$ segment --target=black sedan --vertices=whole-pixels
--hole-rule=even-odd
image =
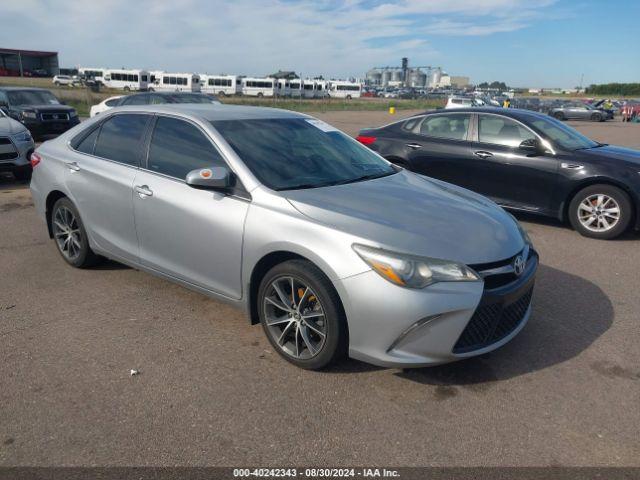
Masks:
[[[640,151],[603,144],[593,141],[561,122],[544,114],[519,109],[469,108],[452,110],[428,112],[379,128],[361,130],[357,139],[392,162],[413,171],[464,187],[487,196],[506,208],[534,213],[569,221],[576,230],[585,236],[602,239],[611,239],[621,234],[631,225],[640,229],[638,210],[640,206]]]

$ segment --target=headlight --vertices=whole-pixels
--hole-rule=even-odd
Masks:
[[[12,139],[16,142],[28,142],[32,141],[31,133],[27,130],[22,131],[22,132],[12,135]]]
[[[408,255],[366,246],[354,243],[353,248],[359,256],[381,276],[394,284],[409,288],[422,288],[438,282],[464,282],[481,280],[472,269],[461,263],[431,258]]]
[[[76,117],[78,116],[76,111],[75,110],[71,112],[70,111],[69,117],[72,118]]]
[[[36,117],[36,113],[32,111],[23,111],[21,114],[22,118],[26,118],[35,119]]]

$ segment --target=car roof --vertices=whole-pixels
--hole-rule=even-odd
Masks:
[[[302,118],[309,118],[309,116],[291,111],[273,108],[245,106],[216,104],[163,104],[159,105],[130,106],[116,107],[112,111],[132,111],[150,113],[156,113],[181,114],[186,116],[195,117],[207,121],[238,120],[265,119]]]
[[[486,113],[497,114],[517,119],[530,119],[534,118],[549,117],[546,114],[529,110],[513,108],[491,107],[461,107],[463,108],[449,109],[431,110],[423,112],[422,115],[428,114],[445,113]]]

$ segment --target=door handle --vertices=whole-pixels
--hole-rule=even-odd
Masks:
[[[583,168],[584,168],[584,166],[579,164],[575,164],[562,162],[560,166],[564,169],[579,170]]]
[[[153,191],[146,185],[137,185],[134,187],[134,191],[142,198],[150,197],[153,196]]]
[[[485,159],[493,156],[493,154],[489,152],[485,151],[477,151],[473,153],[475,154],[475,155],[483,159]]]
[[[80,170],[80,168],[77,162],[70,162],[66,163],[67,168],[72,172],[75,172]]]
[[[411,149],[416,150],[422,148],[422,145],[415,143],[409,143],[405,145]]]

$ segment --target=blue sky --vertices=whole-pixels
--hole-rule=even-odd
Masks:
[[[293,70],[309,76],[322,74],[328,77],[362,76],[372,65],[399,65],[401,56],[409,57],[410,64],[440,66],[453,75],[468,75],[473,82],[500,80],[512,86],[571,87],[578,85],[584,73],[584,84],[611,82],[640,82],[640,0],[239,0],[227,1],[185,0],[115,0],[90,2],[74,0],[1,0],[0,11],[3,26],[0,32],[0,47],[60,51],[61,66],[101,66],[256,75],[264,75],[280,69]]]

